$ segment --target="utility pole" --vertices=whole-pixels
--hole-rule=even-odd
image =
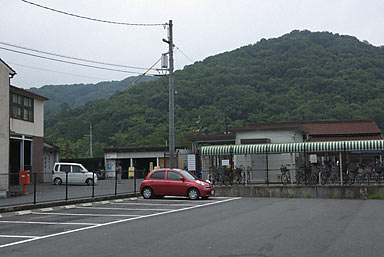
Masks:
[[[92,126],[90,122],[90,156],[92,159],[93,155],[92,140]]]
[[[168,43],[169,47],[169,53],[168,51],[169,57],[169,153],[170,163],[169,161],[170,168],[174,168],[175,166],[175,146],[174,123],[174,78],[173,71],[174,67],[173,50],[174,45],[173,42],[172,20],[169,20],[168,29],[168,40],[162,40],[167,43]]]

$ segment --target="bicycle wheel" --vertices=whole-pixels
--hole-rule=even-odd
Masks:
[[[281,173],[280,179],[281,177],[281,181],[284,185],[288,183],[289,182],[289,178],[288,178],[287,174],[283,173],[282,175]]]
[[[328,177],[326,173],[321,173],[321,184],[324,185],[328,183]]]

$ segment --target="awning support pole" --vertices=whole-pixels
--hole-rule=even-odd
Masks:
[[[292,179],[290,179],[292,186],[293,184],[293,153],[292,152],[290,153],[291,159],[291,163],[290,174],[290,178]]]
[[[339,152],[339,159],[340,163],[339,167],[340,173],[340,185],[343,185],[343,174],[342,169],[343,171],[342,166],[342,152]]]

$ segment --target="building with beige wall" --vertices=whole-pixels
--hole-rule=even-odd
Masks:
[[[0,59],[0,197],[4,197],[8,195],[11,186],[18,185],[18,174],[20,170],[30,170],[37,173],[36,180],[42,180],[44,168],[44,101],[49,99],[44,97],[10,85],[10,79],[16,74],[4,61]]]

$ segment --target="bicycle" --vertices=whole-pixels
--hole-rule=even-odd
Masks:
[[[283,184],[284,185],[289,184],[291,180],[290,176],[289,169],[287,169],[287,165],[282,165],[280,169],[281,174],[280,175],[280,179]]]

